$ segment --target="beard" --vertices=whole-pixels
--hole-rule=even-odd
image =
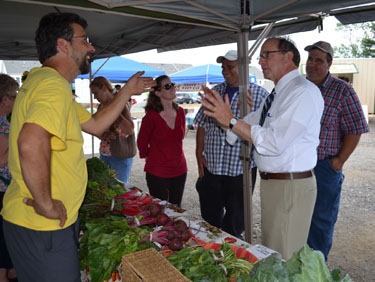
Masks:
[[[86,59],[87,56],[85,56],[81,61],[81,63],[79,65],[79,69],[81,74],[85,74],[89,73],[90,69],[90,62],[87,60]]]
[[[91,59],[90,61],[86,58],[90,56],[88,53],[84,55],[78,54],[74,52],[73,55],[73,59],[76,63],[79,69],[80,73],[81,74],[85,74],[89,73],[90,69],[90,65]]]

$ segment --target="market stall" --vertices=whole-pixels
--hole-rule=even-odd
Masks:
[[[325,263],[321,253],[313,251],[306,246],[297,253],[287,262],[283,262],[279,254],[261,245],[254,246],[210,225],[206,222],[190,215],[189,211],[174,206],[167,202],[152,198],[149,194],[136,187],[126,187],[116,179],[113,171],[97,158],[87,159],[88,173],[88,183],[86,196],[80,212],[81,235],[79,252],[82,271],[82,282],[93,281],[202,281],[271,281],[269,280],[257,280],[253,277],[272,277],[266,275],[275,275],[275,277],[298,277],[298,279],[282,281],[351,281],[348,276],[341,280],[340,275],[334,280]],[[308,280],[303,280],[299,275],[308,275]],[[166,266],[172,270],[166,274]]]

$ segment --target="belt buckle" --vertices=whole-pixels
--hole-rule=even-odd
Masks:
[[[263,174],[263,178],[264,180],[268,180],[269,179],[268,174],[267,172],[262,172]]]

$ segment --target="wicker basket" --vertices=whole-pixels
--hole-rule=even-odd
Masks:
[[[122,256],[122,270],[123,272],[122,281],[127,282],[184,282],[191,281],[181,274],[165,257],[159,254],[155,249],[152,248],[144,250]]]

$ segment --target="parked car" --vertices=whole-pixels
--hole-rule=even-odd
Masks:
[[[191,96],[193,96],[196,102],[197,103],[201,103],[201,96],[197,94],[199,93],[190,93]]]
[[[179,104],[185,104],[183,103],[189,104],[200,103],[200,97],[195,96],[194,93],[176,93],[176,102]]]

